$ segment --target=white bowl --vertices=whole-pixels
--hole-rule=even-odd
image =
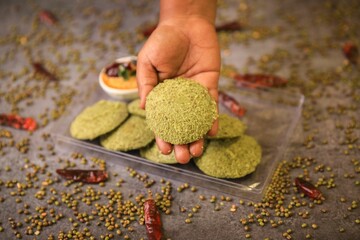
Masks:
[[[115,99],[124,100],[132,100],[138,98],[138,88],[134,89],[119,89],[110,87],[104,83],[104,82],[102,78],[102,73],[106,72],[104,67],[100,72],[99,77],[99,83],[102,89],[110,96]],[[132,61],[137,60],[137,56],[127,56],[125,57],[119,58],[114,61],[118,63],[123,63]]]

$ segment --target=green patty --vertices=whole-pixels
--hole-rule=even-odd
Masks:
[[[175,157],[174,151],[168,155],[165,155],[160,152],[156,144],[156,142],[153,142],[153,143],[144,148],[140,149],[140,155],[145,158],[151,161],[159,163],[170,164],[176,164],[177,162],[176,158]]]
[[[94,104],[84,109],[74,120],[71,124],[70,129],[70,133],[72,137],[83,140],[91,140],[96,138],[112,130],[118,126],[127,118],[128,114],[126,103],[101,100]]]
[[[149,128],[161,139],[172,144],[186,144],[197,140],[203,138],[206,133],[210,130],[214,121],[217,117],[217,107],[215,102],[210,95],[207,89],[198,83],[192,80],[183,78],[167,79],[162,83],[158,84],[149,94],[146,101],[146,118]]]
[[[131,115],[123,124],[113,131],[105,135],[101,136],[100,140],[100,144],[107,149],[111,150],[120,151],[126,151],[138,149],[143,147],[150,143],[154,139],[154,135],[152,131],[147,127],[145,119],[141,117],[135,115]]]
[[[218,119],[219,123],[218,133],[214,136],[208,137],[210,139],[216,139],[231,138],[238,137],[244,134],[245,130],[246,130],[246,126],[243,122],[236,118],[230,116],[226,114],[220,114]]]
[[[140,99],[135,99],[137,100],[134,100],[128,104],[128,109],[129,113],[140,116],[145,118],[146,117],[146,113],[145,110],[139,107],[140,103]]]
[[[219,178],[239,178],[253,172],[261,160],[261,148],[255,139],[246,135],[240,137],[228,139],[214,140],[210,140],[202,156],[194,160],[199,169],[208,175]]]

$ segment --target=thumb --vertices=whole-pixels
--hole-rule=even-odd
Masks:
[[[157,72],[155,68],[148,57],[140,52],[138,56],[137,63],[136,75],[137,81],[140,100],[140,107],[145,110],[145,106],[146,98],[150,91],[157,85],[158,81],[158,77]]]

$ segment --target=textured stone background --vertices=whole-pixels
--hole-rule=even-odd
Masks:
[[[275,74],[286,78],[290,81],[284,90],[303,94],[306,99],[300,121],[289,143],[289,147],[277,172],[269,194],[264,196],[265,203],[271,194],[276,200],[273,207],[260,204],[256,201],[244,200],[240,195],[235,197],[200,187],[193,193],[190,188],[198,186],[184,178],[180,181],[172,180],[175,176],[165,179],[172,182],[172,199],[171,214],[162,214],[165,239],[353,239],[360,234],[359,190],[360,132],[360,64],[350,64],[341,51],[344,42],[352,42],[359,47],[360,1],[230,1],[219,1],[218,24],[237,19],[244,25],[243,30],[233,33],[219,33],[224,68],[234,67],[239,72],[255,72]],[[92,214],[96,203],[109,207],[106,195],[112,189],[122,193],[122,199],[135,202],[135,196],[148,192],[142,181],[130,176],[125,165],[117,164],[114,158],[106,164],[112,176],[105,186],[91,185],[94,190],[102,192],[101,198],[88,207],[81,200],[89,186],[73,184],[67,187],[54,174],[56,168],[74,164],[81,168],[83,163],[70,157],[72,152],[82,152],[88,160],[92,157],[103,158],[103,153],[88,150],[54,138],[45,139],[44,134],[62,134],[68,123],[64,120],[73,112],[77,112],[85,105],[103,96],[97,84],[98,74],[101,68],[117,57],[136,53],[144,41],[140,34],[140,28],[156,23],[158,11],[158,1],[32,1],[0,1],[0,113],[15,111],[24,116],[32,116],[39,121],[41,128],[32,134],[8,128],[14,136],[10,139],[1,136],[0,186],[0,239],[15,239],[21,235],[22,239],[61,239],[61,233],[82,232],[86,226],[97,239],[103,239],[114,233],[114,239],[146,239],[144,226],[135,221],[127,227],[120,227],[122,234],[107,230],[104,223],[98,216],[87,226],[76,219],[70,205],[76,201],[80,202],[77,212]],[[293,178],[302,175],[308,176],[313,183],[318,183],[325,197],[322,204],[315,203],[297,192],[293,185]],[[31,61],[39,61],[58,76],[59,82],[50,82],[33,75]],[[50,209],[65,216],[55,224],[37,229],[28,217],[52,219]],[[50,26],[38,21],[37,15],[41,9],[48,9],[58,17],[58,24]],[[150,188],[155,192],[161,192],[161,177],[149,174],[156,183]],[[133,164],[142,176],[146,170],[142,165]],[[190,219],[188,215],[197,204],[201,207]],[[188,181],[190,187],[180,192],[176,190]],[[68,203],[65,193],[71,193],[73,197]],[[13,227],[11,218],[22,224]],[[124,181],[120,186],[115,185],[121,177]],[[209,202],[212,196],[217,196],[216,202]],[[34,235],[25,234],[29,227]],[[25,209],[24,204],[29,206],[27,216]],[[248,222],[244,228],[241,219]],[[193,223],[184,223],[189,218]],[[115,222],[122,225],[119,218]]]

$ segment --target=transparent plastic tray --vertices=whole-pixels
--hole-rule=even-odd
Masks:
[[[204,174],[197,168],[193,162],[185,165],[178,164],[174,165],[169,165],[154,163],[140,157],[138,151],[122,152],[110,151],[99,145],[98,140],[90,141],[85,141],[77,140],[71,137],[69,131],[70,125],[74,118],[86,107],[91,105],[101,99],[110,99],[98,86],[89,100],[76,103],[70,114],[54,127],[53,133],[57,140],[72,146],[72,150],[75,149],[80,152],[96,152],[98,156],[112,163],[121,165],[125,167],[131,167],[137,170],[167,178],[189,183],[201,187],[250,200],[260,200],[276,166],[284,153],[298,121],[300,117],[304,97],[300,94],[291,92],[281,89],[257,89],[235,88],[225,91],[229,95],[233,97],[247,109],[246,115],[241,119],[247,124],[248,128],[246,134],[252,136],[258,141],[262,148],[262,160],[255,172],[242,178],[236,179],[220,179],[208,176]],[[231,115],[233,114],[219,103],[219,112]]]

